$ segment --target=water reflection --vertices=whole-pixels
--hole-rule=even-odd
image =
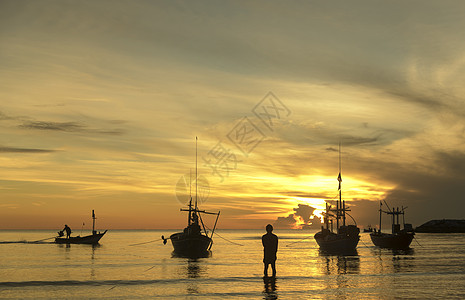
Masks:
[[[264,278],[263,276],[264,286],[264,292],[263,290],[264,295],[264,299],[270,300],[273,299],[278,299],[277,289],[276,282],[276,277],[269,277],[265,276]]]
[[[95,279],[96,278],[95,263],[95,255],[96,251],[100,246],[100,244],[94,244],[96,245],[92,245],[91,260],[91,264],[90,277],[91,279]]]
[[[191,259],[206,258],[211,257],[212,252],[209,250],[204,252],[198,253],[188,254],[178,253],[173,251],[171,254],[172,256],[172,258],[186,258]]]
[[[413,272],[415,265],[413,262],[415,260],[414,251],[412,248],[407,249],[403,250],[385,249],[377,249],[379,248],[373,250],[375,258],[378,262],[379,268],[384,272],[388,271],[394,273]]]
[[[200,293],[198,284],[195,279],[202,278],[202,276],[206,271],[206,265],[202,263],[201,259],[193,258],[185,259],[185,264],[183,264],[179,272],[181,276],[191,280],[188,281],[186,288],[186,292],[189,294],[196,294]]]
[[[356,250],[350,254],[352,255],[330,255],[320,252],[320,256],[323,262],[323,274],[328,275],[354,274],[360,274],[360,259]]]

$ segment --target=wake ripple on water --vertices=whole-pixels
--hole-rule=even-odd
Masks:
[[[43,286],[107,286],[130,285],[140,285],[163,284],[174,284],[191,283],[194,279],[175,279],[138,280],[98,280],[80,281],[74,280],[52,281],[33,281],[11,282],[0,282],[0,287],[16,287],[20,288],[24,287]],[[195,281],[204,283],[227,282],[242,282],[259,281],[263,278],[255,277],[225,277],[223,278],[196,278]]]

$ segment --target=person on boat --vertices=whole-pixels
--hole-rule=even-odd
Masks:
[[[70,228],[71,227],[67,227],[69,226],[65,224],[65,226],[63,230],[64,231],[66,232],[66,238],[70,238],[71,232],[72,232]]]
[[[262,244],[264,248],[264,256],[263,260],[264,266],[264,276],[267,277],[268,275],[268,266],[271,265],[272,271],[272,276],[275,277],[276,275],[276,268],[275,264],[277,257],[278,241],[278,237],[272,233],[274,227],[269,223],[266,227],[267,233],[262,236]]]

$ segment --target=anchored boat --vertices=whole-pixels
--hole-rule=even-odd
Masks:
[[[187,209],[182,209],[180,210],[188,212],[188,220],[187,227],[181,232],[172,234],[169,238],[173,246],[175,255],[185,257],[204,257],[208,255],[213,243],[212,239],[220,213],[207,212],[198,208],[197,185],[198,174],[197,171],[197,136],[196,139],[196,174],[195,197],[195,201],[193,202],[192,196],[190,196],[190,200]],[[206,214],[217,215],[212,231],[210,236],[209,236],[202,218],[200,214]],[[163,236],[162,237],[164,244],[166,244],[168,239]]]
[[[341,184],[342,180],[341,173],[341,165],[340,144],[339,147],[339,173],[338,177],[339,187],[338,186],[339,194],[339,198],[336,204],[336,208],[331,208],[333,207],[326,202],[326,210],[323,214],[324,218],[324,224],[320,232],[317,232],[314,237],[320,248],[323,252],[342,253],[347,253],[354,252],[358,244],[360,238],[359,234],[361,230],[356,226],[355,220],[347,212],[351,210],[347,207],[346,208],[345,200],[342,200],[342,191]],[[355,224],[355,225],[346,225],[346,216],[351,217]],[[333,221],[336,220],[336,230],[333,229]]]
[[[91,244],[93,245],[98,244],[100,239],[104,236],[107,231],[106,229],[103,233],[95,231],[95,218],[96,220],[95,214],[93,209],[92,211],[92,216],[93,222],[92,235],[85,236],[81,237],[82,236],[70,237],[68,238],[64,237],[63,231],[59,231],[58,234],[59,236],[55,238],[55,243],[60,244]]]
[[[406,207],[390,209],[386,202],[385,203],[389,211],[382,210],[382,204],[380,201],[380,210],[379,208],[380,215],[379,230],[374,232],[370,234],[371,239],[374,245],[382,248],[397,249],[408,249],[414,237],[414,233],[412,225],[405,223],[405,211]],[[392,233],[381,233],[381,222],[383,213],[385,213],[392,216]],[[403,229],[401,229],[399,218],[402,214]]]

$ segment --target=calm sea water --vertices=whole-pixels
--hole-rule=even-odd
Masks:
[[[48,299],[52,298],[81,299],[134,299],[141,298],[222,299],[227,298],[242,299],[465,299],[465,234],[417,234],[410,251],[395,252],[376,248],[372,244],[368,234],[363,233],[356,255],[346,256],[328,256],[320,253],[311,231],[274,230],[280,238],[277,266],[278,274],[275,282],[264,281],[262,273],[262,249],[260,237],[265,232],[256,230],[218,230],[222,238],[215,237],[211,257],[194,259],[172,257],[172,247],[169,241],[165,247],[161,241],[136,245],[132,245],[159,239],[162,234],[168,235],[174,231],[112,231],[102,238],[100,246],[94,247],[87,245],[57,245],[46,241],[34,244],[22,243],[3,243],[7,241],[35,241],[53,236],[52,231],[0,231],[0,299]]]

